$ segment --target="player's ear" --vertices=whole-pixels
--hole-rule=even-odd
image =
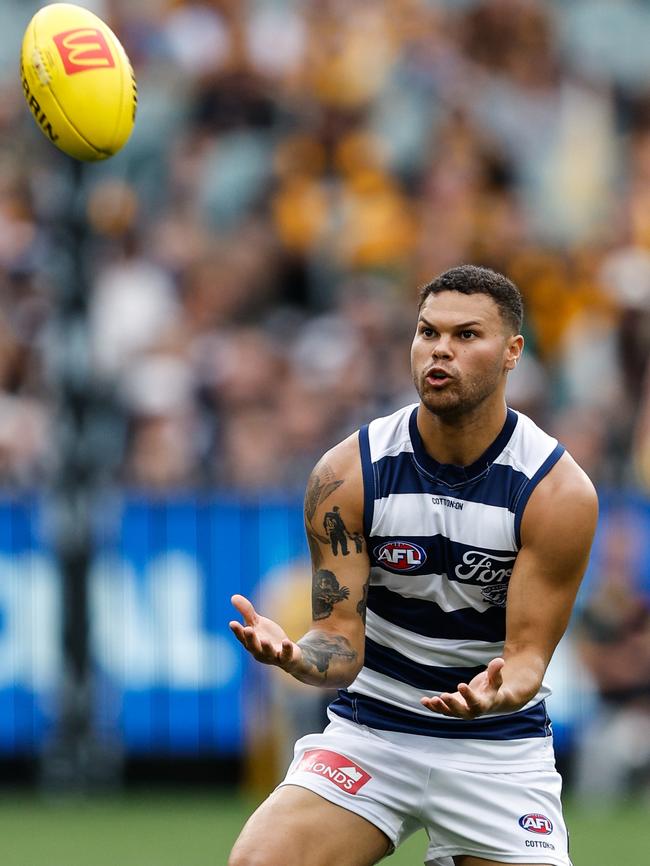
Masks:
[[[506,346],[505,369],[509,371],[513,370],[516,366],[522,354],[524,345],[524,339],[522,335],[514,335],[509,338]]]

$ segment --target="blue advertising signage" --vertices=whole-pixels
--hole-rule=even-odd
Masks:
[[[284,502],[264,506],[225,501],[186,499],[154,502],[133,497],[124,502],[115,535],[102,540],[91,578],[91,608],[92,640],[98,687],[97,722],[101,730],[119,734],[128,750],[140,753],[236,753],[242,748],[242,681],[248,661],[226,625],[236,614],[229,601],[233,593],[251,594],[264,575],[278,565],[299,555],[304,544],[300,505]]]
[[[107,502],[96,516],[96,550],[89,576],[89,614],[95,726],[99,735],[119,744],[128,754],[158,756],[235,755],[244,749],[245,713],[246,694],[264,687],[269,678],[252,676],[255,665],[228,630],[228,621],[238,616],[229,603],[233,592],[256,598],[293,565],[305,580],[305,593],[310,592],[301,503],[293,498],[249,500],[193,496],[164,499],[130,495]],[[61,581],[44,529],[43,508],[37,497],[0,498],[0,756],[37,752],[54,730],[63,677]],[[611,544],[623,530],[636,540],[635,574],[640,587],[650,593],[650,561],[643,555],[650,532],[650,505],[645,498],[602,496],[600,526],[588,574],[578,599],[579,609],[602,579],[601,567],[611,562]],[[548,703],[559,743],[568,742],[587,716],[589,696],[576,701],[575,678],[566,676],[574,652],[570,638],[561,643],[548,674],[555,693]],[[289,611],[270,612],[282,621]]]
[[[0,499],[0,756],[31,753],[37,749],[55,723],[55,697],[61,674],[60,595],[58,575],[53,558],[44,545],[41,530],[41,512],[37,501],[32,496],[16,499]]]
[[[193,498],[158,501],[132,496],[119,503],[98,537],[96,556],[88,579],[96,728],[101,735],[120,742],[128,753],[158,755],[236,754],[243,746],[243,682],[248,660],[226,625],[236,614],[229,601],[232,593],[254,594],[262,578],[282,564],[305,555],[301,503],[283,500],[264,504]],[[38,509],[35,501],[4,502],[0,508],[0,750],[17,753],[37,750],[54,724],[54,700],[62,672],[60,590],[54,561],[38,536]]]

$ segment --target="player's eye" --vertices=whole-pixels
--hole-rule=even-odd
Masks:
[[[426,326],[422,326],[420,329],[420,333],[425,337],[429,337],[433,336],[434,332],[435,331],[431,328]]]
[[[472,330],[466,329],[467,330],[463,330],[460,334],[463,340],[468,340],[476,336],[476,332]]]

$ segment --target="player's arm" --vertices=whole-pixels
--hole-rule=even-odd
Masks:
[[[260,662],[279,666],[302,682],[336,688],[348,686],[356,676],[363,663],[366,603],[369,574],[369,559],[364,544],[351,546],[346,555],[334,538],[330,539],[323,529],[325,514],[335,509],[347,535],[363,534],[363,485],[357,434],[336,446],[321,459],[310,476],[305,497],[304,516],[312,563],[312,627],[296,644],[290,640],[278,624],[258,614],[251,603],[242,596],[233,596],[232,602],[244,618],[244,624],[235,621],[230,623],[231,630],[251,654]]]
[[[509,584],[506,613],[506,638],[503,657],[492,660],[485,671],[470,682],[459,684],[457,692],[430,699],[422,699],[422,703],[433,711],[456,717],[473,718],[482,714],[514,711],[523,707],[537,693],[554,650],[567,627],[577,592],[587,566],[598,514],[597,496],[591,482],[569,455],[565,454],[534,491],[524,511],[521,528],[522,543]]]

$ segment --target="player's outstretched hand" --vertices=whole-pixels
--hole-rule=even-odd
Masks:
[[[271,619],[262,616],[257,613],[252,603],[245,597],[237,594],[232,596],[231,601],[233,605],[243,617],[244,623],[232,620],[228,625],[240,642],[251,654],[259,662],[278,666],[289,672],[295,667],[301,656],[301,649],[297,644],[290,640],[281,627]]]
[[[487,668],[472,679],[469,683],[460,683],[456,692],[452,693],[442,693],[438,696],[430,698],[425,697],[421,698],[422,705],[434,712],[453,718],[473,719],[492,711],[498,711],[504,701],[500,691],[503,685],[502,669],[505,663],[504,658],[495,658],[489,662]]]

